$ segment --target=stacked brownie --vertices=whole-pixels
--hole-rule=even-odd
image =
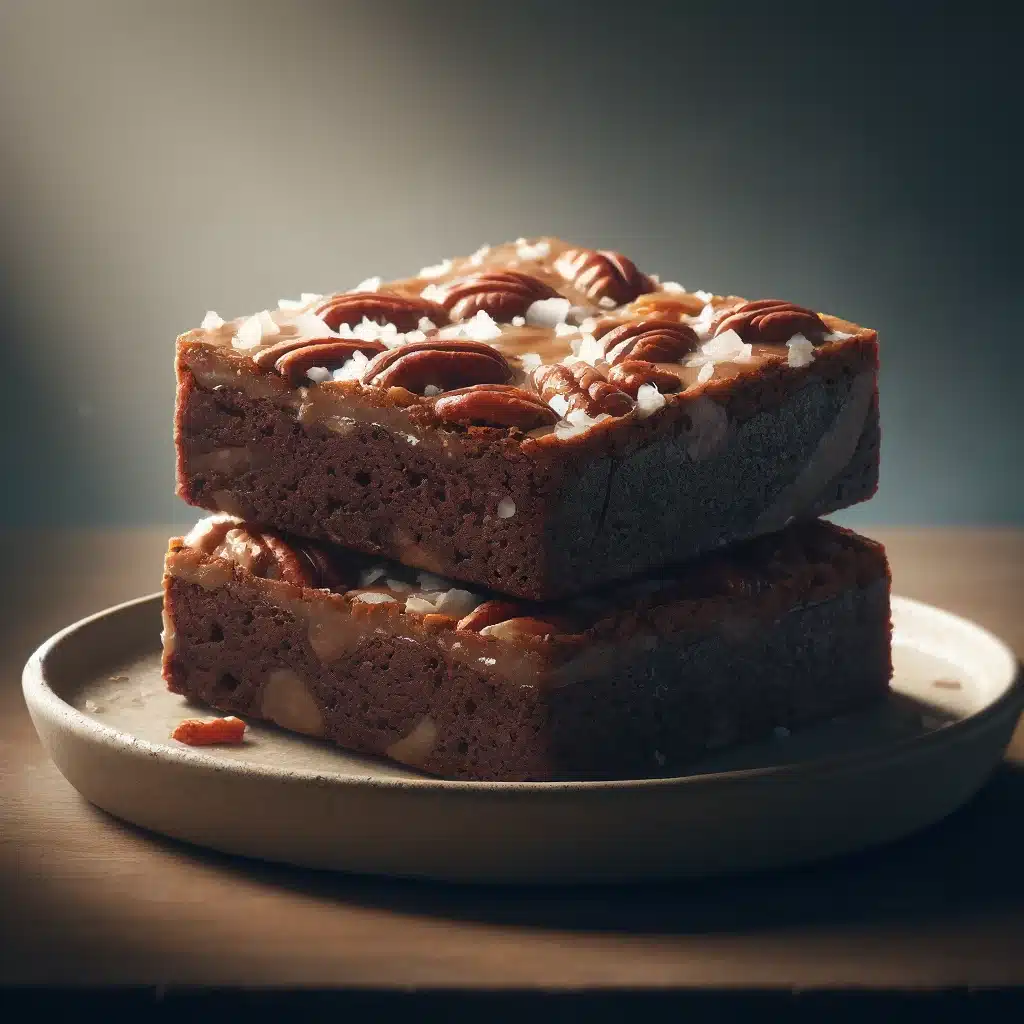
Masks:
[[[627,257],[542,237],[481,250],[394,282],[366,281],[351,291],[309,296],[227,323],[214,313],[177,341],[176,439],[179,495],[213,513],[169,547],[165,578],[165,676],[171,689],[208,704],[452,778],[502,780],[649,776],[679,772],[708,750],[853,711],[885,697],[890,673],[889,574],[881,547],[817,518],[872,496],[878,472],[877,337],[873,331],[787,303],[692,292],[642,272]]]

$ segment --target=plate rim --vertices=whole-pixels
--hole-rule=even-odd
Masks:
[[[139,607],[161,602],[162,592],[155,592],[107,607],[67,625],[43,641],[28,658],[22,673],[22,694],[31,713],[37,707],[58,718],[81,739],[117,747],[126,753],[153,755],[191,768],[210,769],[235,775],[344,788],[366,788],[407,791],[425,790],[440,795],[498,794],[525,797],[571,793],[578,796],[616,792],[672,790],[695,786],[714,787],[798,781],[810,775],[817,779],[867,768],[942,744],[967,740],[1010,712],[1019,715],[1024,709],[1024,666],[1007,643],[986,628],[972,620],[923,601],[894,594],[891,599],[894,612],[897,605],[948,621],[950,625],[973,632],[977,641],[991,645],[1010,679],[1005,691],[977,712],[924,734],[895,739],[875,746],[834,756],[793,763],[659,778],[522,782],[455,780],[432,777],[337,775],[304,768],[277,769],[258,763],[225,760],[187,747],[176,748],[137,737],[88,716],[58,695],[46,678],[46,659],[62,644],[97,621],[112,618]]]

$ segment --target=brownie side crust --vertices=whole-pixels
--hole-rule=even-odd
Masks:
[[[708,750],[756,739],[781,726],[790,730],[868,706],[885,696],[891,671],[888,569],[878,546],[848,541],[841,568],[823,564],[801,572],[800,594],[784,565],[765,557],[769,591],[736,593],[725,603],[640,603],[576,637],[533,637],[522,643],[504,643],[463,632],[431,632],[429,619],[353,605],[326,618],[323,607],[341,608],[342,598],[259,578],[221,558],[194,558],[165,577],[165,676],[170,689],[221,710],[276,722],[361,753],[386,756],[443,777],[483,780],[642,777],[681,772]],[[311,642],[310,612],[329,627],[328,646]],[[181,548],[172,544],[169,568]]]
[[[852,347],[812,367],[799,388],[789,379],[731,383],[693,408],[666,410],[661,422],[586,443],[550,446],[539,453],[513,439],[472,439],[455,454],[375,423],[353,422],[344,431],[297,423],[293,412],[270,398],[251,397],[227,386],[205,391],[180,363],[177,423],[179,494],[192,504],[233,514],[295,534],[329,541],[524,598],[544,600],[568,596],[782,527],[787,521],[809,519],[869,498],[877,488],[879,429],[875,378],[877,351],[873,346]]]

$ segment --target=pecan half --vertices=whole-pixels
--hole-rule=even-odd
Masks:
[[[652,291],[656,286],[648,276],[639,271],[633,262],[618,252],[606,250],[571,249],[561,255],[554,266],[562,276],[593,301],[598,302],[602,299],[608,299],[619,305],[629,302],[643,293]]]
[[[688,325],[668,320],[648,320],[622,324],[599,336],[604,353],[612,365],[631,359],[653,362],[675,362],[699,348],[700,341],[696,333]]]
[[[525,431],[553,425],[560,418],[550,407],[534,394],[513,386],[484,384],[466,388],[446,394],[436,400],[433,407],[435,412],[442,421],[467,425],[479,425],[508,428],[516,428]]]
[[[301,347],[295,348],[280,356],[274,363],[274,369],[294,386],[308,382],[306,374],[313,367],[324,367],[330,370],[340,368],[358,351],[369,357],[387,350],[383,343],[343,339],[311,342]]]
[[[467,320],[481,310],[497,321],[508,322],[516,316],[524,316],[531,304],[537,301],[558,296],[558,292],[540,279],[517,271],[503,270],[477,274],[461,283],[456,284],[448,290],[443,305],[453,321]]]
[[[557,395],[567,399],[569,411],[580,409],[592,417],[605,412],[613,416],[626,414],[632,410],[634,405],[633,399],[620,388],[606,379],[597,369],[582,361],[578,361],[568,366],[561,364],[540,366],[534,371],[533,380],[542,397],[549,402]]]
[[[629,312],[639,318],[648,319],[671,319],[678,320],[685,316],[692,316],[700,314],[705,304],[698,296],[684,293],[654,292],[641,295],[629,305]]]
[[[478,631],[483,628],[517,617],[524,611],[524,606],[514,602],[499,600],[491,600],[483,603],[459,621],[456,628],[459,630]]]
[[[315,312],[333,331],[343,324],[354,326],[362,322],[364,318],[380,324],[391,323],[402,333],[416,329],[421,318],[426,317],[438,327],[448,322],[447,314],[442,307],[419,297],[408,296],[386,292],[351,292],[332,296],[320,305]]]
[[[714,335],[733,329],[745,343],[782,344],[798,333],[811,340],[820,340],[829,330],[819,316],[811,310],[781,300],[768,299],[748,302],[724,311],[714,322]]]
[[[444,391],[479,384],[502,384],[512,377],[511,368],[500,352],[485,343],[453,340],[439,340],[414,343],[380,353],[369,364],[363,374],[362,383],[385,387],[402,387],[419,395],[432,385]]]
[[[301,557],[299,552],[274,533],[266,532],[259,535],[259,539],[271,554],[272,562],[263,573],[265,578],[276,579],[298,586],[308,587],[314,584],[313,574],[309,570],[309,563]]]
[[[641,386],[654,385],[660,393],[671,393],[679,391],[683,385],[680,378],[670,371],[661,369],[652,362],[640,360],[627,360],[612,367],[608,373],[607,380],[622,389],[635,399]]]
[[[278,342],[253,354],[252,359],[257,366],[263,369],[273,367],[281,357],[293,351],[301,349],[311,345],[325,344],[333,339],[326,336],[320,337],[292,337]]]

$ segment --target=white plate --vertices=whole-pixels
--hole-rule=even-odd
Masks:
[[[891,699],[880,709],[716,756],[685,777],[640,781],[513,784],[439,781],[378,760],[349,755],[327,744],[254,723],[243,747],[191,749],[168,739],[173,726],[196,710],[164,688],[159,672],[160,597],[151,596],[101,612],[58,633],[39,648],[24,669],[24,694],[37,731],[60,771],[88,800],[118,817],[171,836],[223,851],[321,868],[466,881],[582,881],[705,875],[797,864],[890,841],[943,818],[973,796],[1000,760],[1024,702],[1015,657],[1001,641],[968,620],[908,599],[893,599],[895,675]]]

